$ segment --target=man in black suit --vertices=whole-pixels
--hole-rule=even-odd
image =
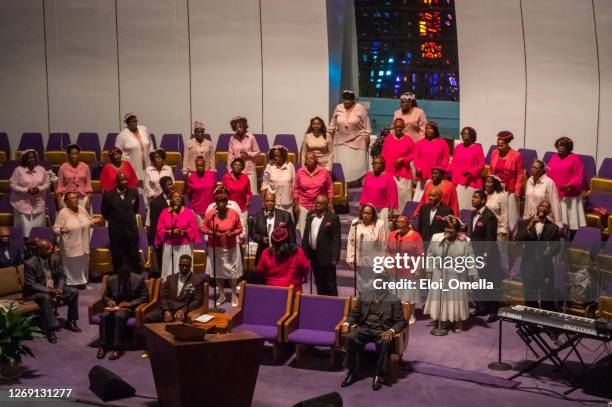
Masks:
[[[139,201],[138,191],[127,188],[127,175],[121,172],[116,176],[117,188],[113,190],[105,192],[103,196],[101,208],[102,215],[108,222],[108,230],[110,243],[110,247],[114,271],[123,265],[129,266],[132,272],[141,273],[140,257],[138,251],[139,237],[136,219],[136,214],[138,213]]]
[[[267,192],[263,198],[263,206],[261,211],[256,214],[248,228],[250,237],[258,245],[255,258],[255,265],[257,265],[263,251],[270,246],[270,237],[272,232],[278,227],[280,223],[284,223],[289,233],[290,242],[295,243],[295,225],[289,212],[275,208],[276,202],[275,194],[271,192]],[[265,279],[261,275],[254,270],[250,275],[246,277],[249,282],[265,284]]]
[[[554,281],[553,258],[559,251],[559,228],[547,218],[552,206],[548,201],[542,201],[538,206],[536,215],[529,219],[524,219],[519,221],[516,240],[525,243],[522,255],[521,268],[525,300],[527,306],[539,308],[541,303],[541,309],[555,310],[553,294]]]
[[[23,263],[23,238],[20,242],[15,239],[11,240],[10,228],[6,227],[0,227],[0,268],[9,267],[15,267]]]
[[[196,275],[192,273],[192,258],[188,255],[182,255],[179,260],[179,272],[168,276],[162,284],[159,297],[159,310],[155,310],[154,314],[147,318],[148,322],[162,322],[183,321],[190,312],[198,308],[202,305],[204,297],[202,285],[209,279],[205,274]]]
[[[160,177],[160,186],[163,192],[149,202],[149,211],[147,221],[147,234],[150,244],[153,245],[155,238],[158,220],[163,210],[169,207],[170,203],[170,194],[174,189],[174,183],[172,178],[168,176]],[[152,264],[154,268],[153,274],[158,275],[160,274],[162,259],[163,246],[159,245],[158,247],[154,247]]]
[[[427,246],[428,244],[434,234],[443,233],[448,223],[444,218],[448,215],[454,215],[453,210],[441,202],[441,193],[439,188],[433,187],[429,193],[429,203],[423,205],[420,209],[417,226],[417,230]]]
[[[489,315],[487,322],[490,323],[495,321],[500,299],[502,282],[504,275],[501,264],[501,258],[497,244],[497,234],[498,220],[494,213],[485,206],[486,202],[486,193],[482,190],[478,190],[473,193],[472,200],[472,205],[474,209],[471,214],[468,230],[474,252],[477,257],[480,256],[485,259],[485,267],[478,270],[479,277],[494,284],[494,290],[478,291],[475,294],[478,299],[476,302],[476,315],[480,316]]]
[[[378,360],[372,386],[374,390],[379,390],[384,382],[383,375],[387,373],[387,366],[391,344],[394,335],[402,331],[407,325],[403,312],[401,300],[384,289],[374,289],[363,292],[357,302],[357,306],[352,309],[347,320],[343,325],[353,327],[347,339],[345,362],[345,366],[348,370],[347,375],[341,385],[343,388],[352,384],[357,380],[357,357],[362,348],[369,342],[375,342],[378,354]]]
[[[108,278],[103,298],[105,309],[100,315],[99,338],[99,348],[97,354],[98,359],[104,358],[107,351],[112,350],[109,360],[119,359],[128,345],[128,330],[127,323],[129,319],[135,316],[135,309],[140,305],[149,301],[149,293],[144,279],[141,275],[131,272],[128,266],[124,265],[118,268],[117,273]]]
[[[60,256],[53,253],[53,247],[48,240],[41,239],[36,242],[36,254],[24,262],[24,278],[25,282],[23,292],[24,298],[32,299],[38,304],[43,328],[50,343],[57,343],[57,338],[55,332],[60,326],[55,315],[55,306],[60,305],[67,305],[68,309],[65,328],[74,332],[81,332],[77,324],[78,316],[78,290],[74,288],[65,286],[66,280]]]
[[[341,228],[339,216],[329,210],[329,198],[325,195],[318,195],[315,200],[315,210],[311,211],[307,214],[302,245],[305,255],[309,259],[314,276],[318,295],[325,295],[338,296],[336,277],[336,267],[340,259],[341,243]]]

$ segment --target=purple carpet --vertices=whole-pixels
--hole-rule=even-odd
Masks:
[[[252,406],[265,407],[288,407],[300,401],[337,390],[343,397],[345,406],[506,406],[571,406],[579,403],[555,396],[569,389],[551,363],[538,367],[531,375],[515,379],[518,385],[505,380],[516,372],[515,367],[523,367],[534,357],[515,333],[513,324],[504,324],[504,345],[503,360],[512,364],[513,370],[502,372],[488,371],[487,364],[497,359],[497,324],[488,325],[481,319],[467,321],[464,332],[440,337],[430,336],[431,320],[421,319],[410,328],[409,345],[402,359],[410,361],[398,374],[391,386],[385,386],[378,392],[371,391],[371,378],[367,377],[344,389],[339,386],[345,375],[342,370],[327,371],[329,360],[323,352],[313,352],[302,368],[293,367],[293,355],[289,355],[281,365],[273,365],[269,362],[271,353],[268,349],[260,368]],[[3,383],[0,388],[10,385],[57,387],[72,387],[81,401],[102,402],[89,390],[88,371],[96,364],[104,366],[122,377],[136,389],[137,397],[116,401],[112,405],[127,406],[156,406],[156,393],[149,360],[140,358],[140,351],[127,352],[119,361],[96,360],[96,348],[89,346],[97,339],[98,327],[87,325],[87,306],[98,292],[100,284],[92,284],[93,290],[81,291],[80,305],[82,333],[78,334],[63,330],[58,333],[58,343],[52,346],[43,337],[31,343],[37,357],[25,359],[24,366],[26,372],[21,379],[13,383]],[[587,363],[601,355],[600,343],[588,340],[578,347]],[[339,269],[340,295],[352,295],[352,271]],[[573,354],[567,363],[573,371],[580,372],[580,366]],[[594,399],[577,390],[569,396],[574,399]],[[351,201],[356,201],[355,192],[351,190]],[[354,214],[341,216],[349,220]],[[61,315],[65,317],[65,309],[60,309]],[[310,291],[307,283],[303,290]]]

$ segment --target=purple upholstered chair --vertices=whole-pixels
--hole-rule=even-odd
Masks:
[[[0,162],[6,162],[6,161],[11,159],[11,152],[10,141],[9,141],[7,133],[3,132],[0,132]]]
[[[306,346],[322,346],[331,347],[332,366],[335,363],[337,352],[341,346],[341,326],[347,319],[350,303],[350,297],[337,297],[305,294],[297,292],[293,314],[284,324],[284,342],[296,344],[296,362],[300,364]]]
[[[591,227],[579,227],[571,243],[570,247],[576,249],[580,249],[586,251],[590,251],[594,257],[597,255],[601,247],[601,230],[597,228]]]
[[[56,219],[57,213],[56,201],[55,201],[54,197],[51,196],[51,194],[47,194],[45,199],[46,201],[46,210],[50,225],[54,225]]]
[[[333,163],[331,172],[333,185],[334,195],[333,201],[334,205],[339,205],[348,206],[348,189],[346,181],[342,167],[340,163]]]
[[[266,134],[256,133],[254,134],[253,134],[257,142],[259,148],[262,153],[267,154],[269,150],[269,145],[268,138]]]
[[[80,132],[77,138],[76,143],[81,149],[81,160],[89,164],[94,161],[97,161],[100,157],[101,151],[101,147],[99,138],[98,133],[92,132]]]
[[[166,164],[167,164],[173,167],[178,165],[182,159],[182,154],[184,151],[184,143],[182,134],[167,133],[162,136],[160,147],[165,150],[166,154]]]
[[[533,163],[537,158],[537,151],[533,149],[521,148],[517,151],[522,155],[524,164],[524,169],[529,173],[530,168]]]
[[[490,163],[491,156],[493,151],[497,148],[497,145],[491,145],[486,155],[485,160],[486,163]]]
[[[109,158],[108,153],[115,145],[116,140],[118,135],[118,133],[108,133],[105,140],[103,147],[103,149],[100,154],[100,161],[104,163],[109,162]]]
[[[35,239],[45,239],[51,242],[55,242],[55,236],[52,228],[50,227],[45,227],[47,226],[42,227],[38,226],[40,227],[33,227],[31,230],[28,240],[32,241]]]
[[[149,136],[151,144],[151,151],[157,149],[158,147],[157,140],[156,142],[156,137],[155,135],[150,133]]]
[[[101,193],[95,193],[91,195],[91,203],[92,211],[94,215],[101,215],[101,209],[103,194]]]
[[[288,160],[293,163],[296,163],[298,160],[298,148],[296,140],[295,135],[291,134],[276,134],[273,145],[281,145],[288,149]]]
[[[106,227],[97,227],[92,230],[92,235],[90,241],[90,278],[99,278],[106,274],[112,273],[113,269],[108,230]]]
[[[583,164],[584,168],[584,172],[583,187],[588,189],[589,182],[592,178],[596,176],[596,165],[594,157],[590,155],[586,155],[578,154]]]
[[[23,242],[23,237],[22,228],[18,227],[9,226],[9,228],[11,239],[15,242],[20,243],[18,242]]]
[[[38,153],[39,159],[43,159],[44,155],[44,147],[43,138],[41,133],[23,133],[16,153],[16,159],[19,159],[21,152],[30,149],[34,149]]]
[[[469,229],[468,225],[470,221],[472,210],[468,209],[462,209],[464,210],[460,210],[459,217],[461,221],[465,224],[466,231],[469,231]]]
[[[14,210],[10,202],[10,194],[5,194],[0,197],[0,226],[13,226],[14,221],[13,214]]]
[[[225,164],[218,162],[215,163],[216,171],[216,179],[217,181],[221,181],[222,177],[228,172],[227,166]]]
[[[550,159],[556,152],[548,151],[547,151],[544,155],[542,160],[543,160],[547,165]]]
[[[8,194],[11,192],[9,184],[11,183],[9,181],[15,169],[20,163],[19,161],[15,160],[11,160],[5,162],[0,168],[0,193]]]
[[[229,322],[231,332],[251,331],[269,341],[274,343],[273,354],[275,360],[278,355],[280,345],[283,340],[283,324],[290,315],[292,307],[294,294],[292,284],[288,287],[276,287],[261,285],[246,284],[243,280],[241,285],[238,311],[234,314]]]
[[[71,143],[70,134],[66,133],[59,132],[49,133],[49,136],[46,147],[46,151],[64,151],[67,146]]]
[[[610,212],[612,212],[612,192],[603,191],[595,190],[590,193],[589,199],[589,203],[591,206],[605,208]]]
[[[250,201],[250,204],[248,208],[248,216],[256,216],[260,211],[262,207],[262,197],[259,195],[253,195]]]
[[[599,169],[598,173],[598,177],[602,178],[611,179],[612,179],[612,158],[609,157],[604,159]],[[2,149],[2,145],[0,142],[0,149]],[[10,146],[9,148],[9,153],[10,151]]]
[[[218,136],[215,151],[215,158],[218,163],[227,164],[229,148],[229,143],[231,138],[233,134],[227,133],[223,133]]]
[[[419,203],[419,202],[412,201],[408,201],[405,205],[402,212],[402,215],[412,218],[415,211]]]

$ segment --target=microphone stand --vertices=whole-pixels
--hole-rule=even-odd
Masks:
[[[170,246],[171,250],[171,275],[173,275],[175,271],[174,247],[174,228],[175,230],[174,218],[175,206],[171,206],[169,210],[171,217],[171,233],[170,231],[171,237],[170,242],[171,242]]]
[[[488,363],[488,369],[496,371],[505,371],[510,369],[511,365],[502,361],[502,320],[503,319],[499,318],[499,322],[498,345],[498,360],[494,362]]]
[[[438,321],[437,327],[433,328],[430,333],[435,336],[444,336],[448,335],[448,330],[442,327],[442,311],[444,307],[446,298],[446,293],[445,289],[446,281],[446,274],[444,264],[442,264],[442,285],[441,290],[439,310]],[[442,258],[445,258],[448,253],[448,247],[443,248]],[[441,244],[444,245],[446,244],[446,237]]]
[[[214,284],[213,288],[214,292],[213,296],[214,298],[213,308],[210,309],[211,312],[221,313],[225,313],[225,309],[217,306],[217,302],[218,298],[217,293],[217,285],[218,279],[217,281],[216,264],[216,239],[217,227],[215,223],[215,219],[217,216],[217,210],[214,211],[212,218],[212,224],[213,236],[212,234],[213,259],[212,264]],[[223,289],[223,287],[220,288]]]
[[[249,240],[250,236],[250,232],[252,225],[253,217],[249,215],[248,214],[247,221],[246,242],[245,251],[243,259],[243,264],[246,264],[246,273],[245,273],[247,281],[251,278],[250,271],[250,264],[249,260],[250,254]],[[257,269],[257,265],[255,265],[255,269]]]

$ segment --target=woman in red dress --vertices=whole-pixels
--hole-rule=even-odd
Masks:
[[[105,192],[112,190],[116,187],[116,180],[117,176],[121,171],[127,175],[127,184],[129,189],[136,189],[138,186],[138,179],[134,169],[128,161],[122,160],[122,150],[116,147],[115,147],[109,151],[110,162],[103,167],[100,176],[100,183],[103,190]]]
[[[410,303],[410,311],[409,324],[413,325],[416,321],[415,314],[415,307],[420,298],[419,282],[422,269],[422,260],[417,259],[424,254],[424,247],[421,235],[413,229],[408,217],[401,215],[396,220],[397,229],[391,232],[387,241],[387,251],[389,255],[394,257],[398,254],[403,257],[405,253],[409,256],[408,268],[397,269],[391,270],[391,278],[396,280],[405,279],[410,280],[414,287],[396,290],[396,296],[401,299],[403,303]]]
[[[298,247],[290,241],[288,231],[284,225],[280,224],[271,235],[272,246],[267,248],[263,251],[257,267],[258,272],[263,274],[266,279],[266,284],[271,286],[286,287],[293,284],[295,292],[302,291],[302,285],[304,278],[308,275],[310,265],[301,247]]]

